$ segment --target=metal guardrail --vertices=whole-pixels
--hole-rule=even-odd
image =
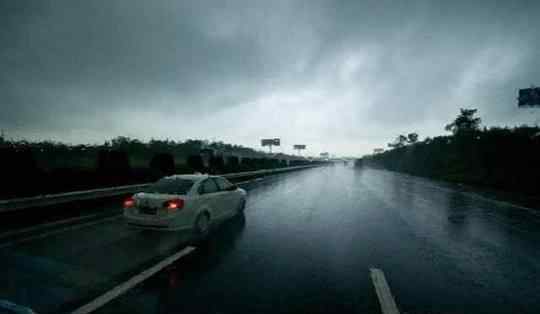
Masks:
[[[63,193],[59,194],[43,195],[32,197],[21,198],[5,200],[0,200],[0,213],[13,211],[35,207],[40,207],[66,203],[83,200],[95,199],[126,194],[135,193],[140,191],[152,183],[140,184],[96,189]],[[246,172],[224,174],[222,176],[228,179],[235,179],[245,177],[261,176],[263,175],[274,174],[315,167],[310,165],[308,166],[301,166],[273,169],[269,169]]]
[[[262,175],[269,174],[273,174],[292,171],[307,168],[311,168],[316,166],[308,165],[310,166],[299,166],[283,168],[271,169],[267,169],[248,172],[232,173],[220,175],[228,179],[233,179],[245,177]]]

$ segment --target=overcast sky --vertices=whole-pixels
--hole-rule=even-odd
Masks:
[[[97,143],[121,135],[142,139],[165,138],[180,140],[191,138],[217,140],[259,148],[260,138],[277,137],[282,139],[282,151],[290,153],[292,144],[307,144],[309,155],[325,151],[341,155],[362,155],[385,145],[400,133],[417,131],[421,138],[445,133],[444,125],[456,115],[460,107],[477,107],[485,125],[514,125],[534,122],[540,113],[516,108],[517,89],[540,83],[540,1],[315,1],[217,1],[84,1],[62,0],[40,1],[0,0],[0,126],[10,138],[50,139],[76,143]]]

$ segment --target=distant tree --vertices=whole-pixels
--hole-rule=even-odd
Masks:
[[[102,144],[81,144],[73,145],[50,140],[35,142],[24,140],[13,140],[0,135],[0,172],[10,184],[0,191],[0,199],[12,197],[35,195],[41,193],[58,193],[73,190],[145,182],[170,173],[189,173],[193,171],[208,172],[212,170],[207,165],[214,164],[214,170],[221,172],[231,172],[262,169],[261,158],[269,158],[268,154],[251,148],[219,142],[212,143],[205,141],[190,139],[183,141],[153,139],[148,142],[124,136],[114,137]],[[218,150],[226,156],[235,155],[225,166],[223,160],[216,159],[207,163],[200,156],[202,148]],[[270,167],[280,166],[277,160],[271,160]],[[166,158],[156,156],[160,154],[167,154]],[[279,158],[290,158],[291,156],[284,155]],[[178,162],[173,166],[174,159]]]
[[[4,184],[0,195],[12,196],[17,194],[26,195],[35,192],[43,192],[45,188],[39,180],[41,179],[40,174],[40,170],[35,159],[30,149],[26,148],[14,149],[10,147],[2,147],[0,150],[0,172],[2,175],[2,180],[8,184]],[[48,185],[56,178],[50,176],[48,179]]]
[[[451,132],[455,135],[463,135],[472,133],[480,130],[481,118],[475,116],[477,109],[466,109],[462,108],[459,115],[455,118],[453,122],[445,126],[445,130]]]
[[[388,144],[388,147],[393,148],[397,148],[404,147],[407,142],[407,137],[403,135],[399,135],[394,141],[394,142]]]
[[[170,175],[174,173],[175,171],[175,164],[174,157],[172,154],[166,153],[158,153],[153,156],[151,160],[149,165],[151,169],[157,171],[162,175]]]
[[[238,156],[229,156],[227,159],[225,170],[227,172],[237,172],[238,170],[239,164],[240,162]]]
[[[190,155],[187,160],[187,163],[190,168],[194,171],[203,172],[206,170],[204,164],[202,157],[203,156],[197,155]]]
[[[262,158],[261,163],[263,169],[269,169],[274,168],[275,164],[275,159],[267,158]]]
[[[100,150],[98,153],[98,158],[97,165],[98,171],[115,175],[123,175],[129,172],[131,168],[128,156],[124,151],[110,150]]]
[[[225,168],[225,164],[224,159],[222,155],[215,155],[210,157],[210,169],[211,173],[216,174],[218,174],[223,173],[223,172]]]
[[[407,141],[410,145],[411,144],[417,143],[418,139],[418,134],[413,132],[414,133],[409,133],[407,136]]]
[[[240,162],[240,166],[243,171],[253,170],[254,169],[253,160],[252,158],[247,157],[243,157]]]
[[[187,155],[194,155],[199,153],[202,146],[202,141],[189,139],[182,144],[183,152]]]

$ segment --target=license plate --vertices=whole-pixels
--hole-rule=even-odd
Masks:
[[[146,207],[139,207],[139,212],[143,214],[154,215],[157,213],[157,209],[156,208]]]

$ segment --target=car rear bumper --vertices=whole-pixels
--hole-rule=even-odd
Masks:
[[[186,231],[191,230],[194,228],[191,226],[165,226],[149,224],[142,223],[130,221],[128,219],[127,224],[128,226],[134,228],[138,229],[151,230],[175,231]]]
[[[126,222],[129,226],[142,229],[163,230],[177,231],[184,230],[193,229],[193,224],[188,221],[187,222],[183,221],[186,219],[181,219],[176,215],[167,216],[147,215],[136,214],[128,212],[124,212],[124,218]]]

